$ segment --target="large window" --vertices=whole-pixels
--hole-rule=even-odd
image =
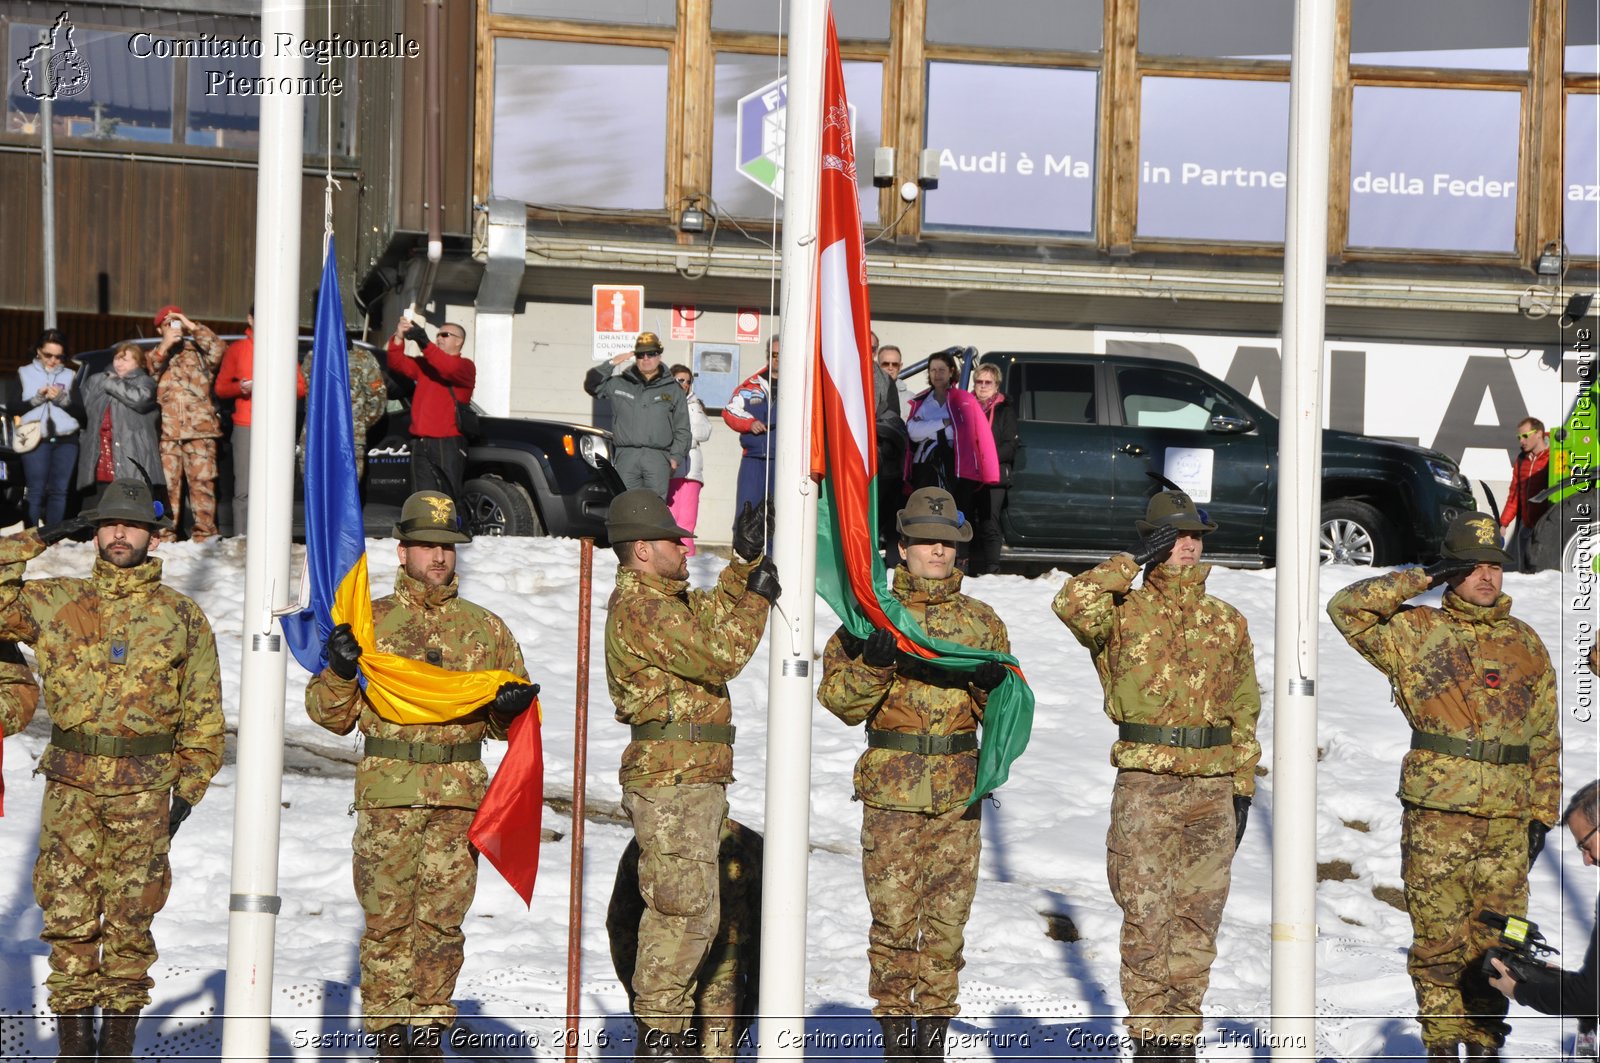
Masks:
[[[1565,137],[1564,223],[1565,241],[1571,255],[1586,258],[1600,257],[1600,134],[1600,96],[1588,94],[1569,94],[1567,98]]]
[[[668,77],[667,50],[538,40],[500,39],[494,46],[494,151],[491,183],[493,194],[547,207],[576,207],[603,210],[665,210],[666,106]]]
[[[1525,0],[1351,0],[1351,64],[1446,69],[1476,69],[1524,72],[1529,66],[1530,6]]]
[[[1093,232],[1096,112],[1098,75],[1094,71],[949,62],[929,63],[926,145],[940,156],[940,186],[925,199],[925,228],[1045,232],[1066,235],[1087,235]]]

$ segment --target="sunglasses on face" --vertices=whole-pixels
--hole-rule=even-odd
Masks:
[[[1600,825],[1596,825],[1581,839],[1577,841],[1577,849],[1582,854],[1586,854],[1589,843],[1600,831]]]
[[[1521,432],[1518,436],[1519,440],[1525,440],[1540,433],[1536,430],[1529,430],[1531,431]]]

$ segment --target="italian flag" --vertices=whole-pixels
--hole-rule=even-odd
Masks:
[[[969,804],[1004,784],[1011,764],[1024,751],[1031,731],[1034,697],[1013,657],[930,637],[886,588],[886,574],[878,547],[877,462],[873,365],[869,345],[870,317],[854,147],[837,39],[830,6],[827,23],[821,151],[817,345],[813,378],[817,383],[812,415],[811,472],[820,484],[816,589],[854,636],[865,638],[876,628],[893,630],[901,651],[919,655],[955,672],[970,671],[985,661],[1001,661],[1011,669],[1004,682],[990,694],[984,714],[978,778]]]

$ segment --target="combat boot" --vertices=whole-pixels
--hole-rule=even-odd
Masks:
[[[1469,1060],[1499,1061],[1500,1057],[1499,1047],[1492,1045],[1484,1045],[1469,1042],[1465,1044],[1465,1056]]]
[[[58,1063],[70,1063],[74,1061],[95,1059],[96,1053],[94,1022],[94,1012],[92,1008],[57,1014],[58,1044]]]
[[[409,1059],[416,1060],[439,1061],[443,1059],[443,1042],[446,1026],[434,1024],[413,1028]]]
[[[372,1036],[377,1055],[378,1063],[400,1063],[409,1057],[408,1043],[409,1027],[403,1023],[389,1026],[376,1031]]]
[[[946,1017],[925,1017],[917,1020],[915,1030],[915,1055],[922,1060],[943,1060],[945,1043],[950,1019]]]
[[[136,1008],[121,1010],[102,1008],[98,1045],[99,1059],[111,1063],[131,1063],[136,1027],[140,1009]]]
[[[917,1049],[912,1017],[899,1015],[885,1015],[877,1018],[882,1030],[884,1056],[886,1060],[910,1058],[916,1055]]]
[[[1436,1043],[1424,1043],[1428,1063],[1458,1063],[1460,1043],[1453,1041]]]
[[[651,1028],[642,1020],[636,1018],[636,1032],[637,1042],[635,1060],[663,1060],[669,1063],[699,1063],[699,1056],[692,1046],[694,1035]]]

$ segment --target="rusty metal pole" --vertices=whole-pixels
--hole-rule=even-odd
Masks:
[[[571,853],[566,1013],[567,1017],[567,1061],[575,1063],[578,1057],[581,977],[581,957],[583,854],[586,760],[593,552],[595,540],[584,537],[581,541],[578,623],[577,671],[574,710],[574,775],[572,799]]]

